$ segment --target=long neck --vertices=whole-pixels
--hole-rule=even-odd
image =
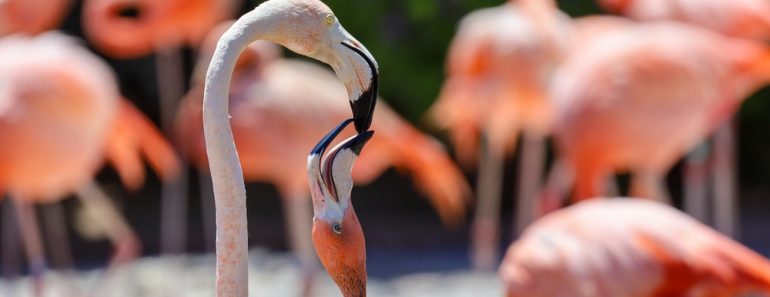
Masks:
[[[208,69],[204,92],[203,117],[205,140],[215,196],[216,220],[216,253],[217,257],[216,278],[216,297],[246,297],[248,293],[248,268],[246,199],[243,175],[236,149],[229,120],[228,103],[229,86],[233,70],[238,57],[248,44],[254,40],[263,38],[270,26],[263,26],[265,21],[258,8],[242,17],[224,34],[218,43]]]

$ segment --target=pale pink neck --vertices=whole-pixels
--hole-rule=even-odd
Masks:
[[[246,201],[245,188],[242,171],[237,153],[229,120],[228,104],[229,86],[234,67],[240,54],[248,44],[257,39],[266,38],[264,32],[270,29],[270,20],[259,7],[242,17],[221,37],[209,66],[205,83],[203,109],[204,134],[215,196],[216,218],[216,252],[217,256],[216,279],[216,297],[246,297],[248,293],[248,255]]]

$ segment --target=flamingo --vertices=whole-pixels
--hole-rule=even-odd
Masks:
[[[498,260],[499,222],[499,209],[504,155],[514,150],[519,132],[523,132],[523,138],[516,221],[514,229],[518,232],[532,220],[535,212],[533,200],[540,182],[545,155],[544,138],[549,133],[552,114],[546,94],[546,84],[552,70],[561,58],[570,27],[566,16],[559,12],[554,1],[532,0],[510,1],[498,7],[482,9],[470,14],[463,19],[450,46],[447,58],[447,75],[438,100],[429,113],[440,128],[448,129],[460,160],[467,165],[474,161],[480,143],[482,150],[478,166],[477,195],[479,200],[473,224],[472,260],[476,269],[491,270]]]
[[[770,40],[770,3],[762,0],[714,0],[692,1],[680,0],[658,1],[600,0],[599,4],[609,10],[641,21],[674,20],[693,24],[731,36],[764,40]],[[733,151],[735,146],[734,124],[731,120],[718,129],[714,135],[712,144],[713,156],[711,165],[713,185],[713,223],[717,229],[727,234],[734,236],[738,228],[736,219],[737,205],[736,176]],[[685,176],[684,183],[685,191],[684,202],[685,210],[704,222],[707,218],[706,195],[708,166],[707,162],[708,152],[702,145],[685,158]]]
[[[311,57],[331,65],[347,90],[357,132],[364,133],[370,127],[377,96],[378,76],[377,64],[366,48],[344,29],[328,6],[317,0],[267,0],[239,19],[220,38],[208,68],[204,88],[203,113],[204,137],[215,196],[217,242],[216,293],[218,297],[230,296],[245,297],[248,293],[248,277],[247,230],[244,179],[229,120],[229,89],[232,73],[241,52],[253,41],[262,39],[277,43],[299,54]],[[328,269],[339,262],[336,258],[324,266]],[[349,244],[342,240],[343,245]]]
[[[30,35],[34,35],[56,28],[61,22],[66,15],[71,5],[72,0],[4,0],[0,2],[0,36],[4,36],[16,33],[21,33]]]
[[[347,103],[338,99],[345,96],[345,88],[330,71],[314,64],[297,60],[281,59],[277,45],[266,41],[257,41],[248,46],[241,55],[234,70],[229,94],[232,129],[245,180],[254,182],[265,181],[276,185],[283,199],[291,245],[302,264],[305,275],[305,291],[309,291],[315,258],[310,239],[310,206],[304,157],[307,153],[307,149],[314,146],[318,138],[326,133],[324,128],[346,118]],[[372,128],[378,130],[378,137],[368,143],[369,153],[362,155],[352,176],[357,183],[369,183],[390,166],[413,173],[416,185],[428,195],[445,223],[452,225],[460,222],[470,190],[461,172],[436,142],[428,136],[423,135],[380,101],[372,123]],[[176,122],[180,145],[196,166],[205,170],[208,164],[203,136],[203,126],[201,119],[202,82],[198,82],[183,101]],[[217,40],[222,31],[216,29],[208,40]],[[207,65],[210,57],[203,55],[197,65]],[[213,41],[203,43],[213,45]],[[300,123],[293,119],[303,119]]]
[[[510,246],[499,270],[508,297],[592,296],[596,297],[625,296],[744,296],[748,293],[770,294],[770,262],[758,254],[671,207],[655,201],[619,198],[585,201],[543,217],[528,228],[520,239]]]
[[[579,200],[600,195],[609,174],[615,171],[628,170],[633,173],[631,196],[667,200],[667,195],[660,184],[662,177],[677,160],[729,117],[746,97],[769,80],[767,47],[758,42],[727,37],[707,30],[681,23],[662,22],[654,24],[639,24],[601,36],[568,57],[554,76],[551,92],[558,119],[555,128],[558,147],[576,174],[575,198]]]
[[[186,45],[197,48],[210,29],[223,20],[232,18],[241,1],[229,0],[158,0],[154,1],[138,0],[84,0],[83,23],[85,35],[97,50],[111,57],[121,59],[131,59],[157,52],[156,65],[161,125],[167,134],[173,133],[173,115],[184,92],[183,60],[179,48]],[[188,180],[186,167],[178,179],[163,183],[161,199],[161,253],[183,253],[186,240],[187,185]]]
[[[32,203],[47,204],[56,202],[75,192],[85,205],[104,214],[106,232],[116,249],[110,265],[129,261],[139,253],[138,239],[125,221],[92,181],[103,160],[107,159],[114,164],[127,188],[139,187],[144,177],[141,156],[146,156],[162,177],[171,178],[177,173],[178,162],[169,145],[147,119],[127,102],[121,102],[112,73],[105,64],[71,39],[57,33],[47,33],[34,37],[16,35],[0,39],[0,139],[12,139],[0,147],[0,193],[8,193],[16,208],[25,248],[36,284],[36,295],[42,292],[42,270],[46,266]]]
[[[351,196],[353,181],[351,174],[351,170],[358,156],[366,143],[374,135],[371,130],[351,137],[340,143],[329,152],[326,159],[322,161],[323,154],[333,140],[353,119],[349,119],[344,121],[323,138],[313,149],[307,159],[307,169],[308,181],[312,194],[313,210],[312,239],[318,255],[330,275],[340,289],[344,297],[366,296],[366,286],[367,278],[365,241],[362,229],[352,205]]]

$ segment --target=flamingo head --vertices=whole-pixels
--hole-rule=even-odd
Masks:
[[[247,36],[250,42],[256,39],[265,39],[279,44],[295,52],[318,60],[330,65],[347,88],[356,130],[360,133],[367,131],[371,123],[378,90],[378,64],[366,47],[345,30],[329,7],[319,0],[267,0],[236,21],[220,40],[220,44]]]
[[[367,279],[365,242],[363,232],[352,206],[350,197],[353,184],[351,176],[351,169],[365,143],[371,138],[373,131],[367,131],[349,138],[336,146],[327,154],[326,158],[322,160],[323,153],[335,137],[353,120],[349,118],[333,130],[318,143],[308,157],[308,172],[314,211],[312,234],[313,244],[322,263],[345,297],[361,297],[366,296],[366,283]]]

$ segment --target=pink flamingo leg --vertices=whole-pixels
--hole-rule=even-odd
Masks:
[[[34,206],[20,197],[13,197],[16,211],[25,251],[29,264],[30,273],[33,279],[33,291],[34,296],[39,297],[43,296],[44,286],[44,274],[46,263],[40,231]]]
[[[302,285],[300,296],[307,297],[312,296],[312,289],[318,269],[318,262],[315,250],[312,244],[311,230],[312,224],[313,212],[311,200],[303,194],[299,196],[287,197],[282,197],[285,218],[289,232],[289,245],[299,262],[301,271]]]
[[[3,263],[2,274],[4,278],[9,279],[16,277],[21,269],[20,268],[21,264],[20,257],[21,253],[18,238],[19,238],[16,214],[12,205],[10,205],[14,202],[6,198],[2,208],[2,255]]]
[[[735,159],[735,129],[732,120],[719,128],[714,137],[713,171],[712,174],[714,195],[713,216],[715,229],[730,237],[735,238],[738,236],[738,222],[736,218],[738,211],[738,206],[736,184]]]
[[[499,259],[499,249],[498,245],[500,240],[499,211],[501,200],[501,196],[504,159],[502,155],[499,155],[490,150],[485,135],[481,143],[477,182],[478,199],[472,229],[472,235],[471,258],[474,269],[480,271],[490,271],[495,268]]]
[[[525,131],[523,134],[518,180],[517,203],[517,213],[514,225],[514,238],[519,234],[531,223],[535,220],[537,214],[536,197],[538,190],[541,185],[544,166],[546,149],[545,136]]]
[[[182,165],[179,175],[176,179],[162,183],[161,206],[161,230],[160,249],[162,254],[180,254],[184,253],[187,240],[187,215],[188,205],[187,201],[188,169],[186,165]],[[174,115],[180,100],[184,94],[182,76],[182,58],[178,48],[173,47],[159,49],[156,59],[156,66],[158,77],[158,84],[161,124],[165,133],[170,136],[174,131]]]
[[[538,217],[545,215],[560,208],[568,196],[570,189],[574,184],[575,180],[574,174],[563,159],[558,158],[552,166],[547,178],[544,186],[539,195]]]
[[[709,151],[708,144],[703,143],[697,147],[685,158],[684,165],[684,211],[700,221],[705,223],[708,219],[707,208],[708,188],[707,184],[708,178],[708,159]]]

